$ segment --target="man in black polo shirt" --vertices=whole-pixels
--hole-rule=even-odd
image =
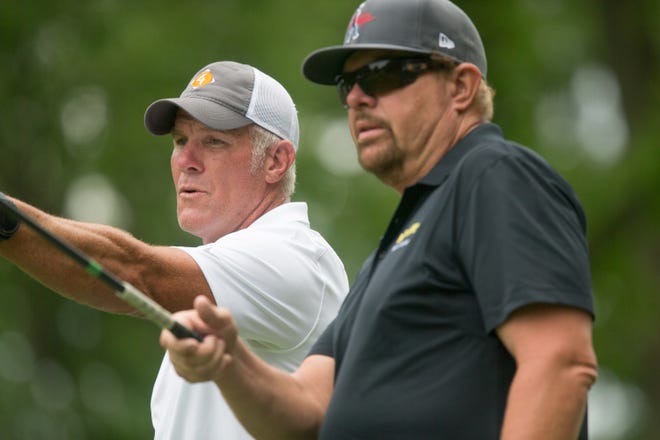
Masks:
[[[368,0],[358,7],[349,24],[343,45],[317,50],[304,61],[303,74],[314,83],[337,85],[362,166],[403,195],[377,250],[366,261],[340,311],[297,372],[289,376],[266,366],[244,348],[231,317],[201,298],[193,311],[180,315],[181,321],[209,335],[202,344],[192,340],[180,341],[164,331],[160,337],[180,375],[192,381],[214,380],[250,433],[260,437],[292,438],[300,434],[326,439],[587,439],[586,396],[597,375],[597,365],[591,339],[593,312],[585,215],[571,187],[537,153],[503,138],[500,128],[492,123],[492,91],[486,82],[487,61],[478,31],[464,12],[447,0]]]

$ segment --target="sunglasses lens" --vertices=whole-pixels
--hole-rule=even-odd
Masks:
[[[342,105],[347,106],[347,96],[357,83],[364,93],[372,97],[392,91],[412,83],[425,69],[413,73],[406,69],[411,63],[418,60],[398,59],[380,60],[370,64],[354,72],[344,74],[337,76],[337,85],[339,97]]]
[[[355,84],[351,82],[347,82],[344,78],[340,78],[337,83],[337,88],[341,104],[345,106],[347,105],[347,96],[350,92],[354,85]]]
[[[399,88],[405,84],[404,78],[400,70],[393,71],[389,69],[382,69],[364,77],[358,81],[358,83],[363,91],[370,96],[374,96],[386,93]]]

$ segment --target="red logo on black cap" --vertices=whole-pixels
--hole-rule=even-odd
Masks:
[[[344,43],[345,44],[355,40],[359,37],[359,28],[363,25],[375,19],[369,12],[363,12],[363,8],[365,3],[362,3],[357,9],[353,15],[349,23],[347,31],[345,36]]]

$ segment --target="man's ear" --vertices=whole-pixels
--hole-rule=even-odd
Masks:
[[[455,84],[454,94],[453,99],[456,109],[460,112],[464,111],[470,107],[474,101],[476,95],[482,80],[481,74],[477,67],[469,63],[462,63],[456,67],[452,74]]]
[[[296,154],[295,148],[291,142],[287,140],[282,140],[268,149],[265,166],[266,182],[271,184],[279,182],[284,176],[295,160]]]

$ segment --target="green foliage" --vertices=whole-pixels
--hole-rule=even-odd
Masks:
[[[154,99],[177,96],[195,71],[213,60],[228,59],[250,63],[279,79],[290,91],[299,108],[302,130],[296,199],[309,201],[312,222],[340,252],[351,278],[377,242],[397,201],[397,195],[367,174],[330,170],[319,153],[319,148],[350,147],[347,136],[320,147],[325,123],[346,118],[333,89],[310,84],[300,74],[302,59],[315,48],[341,43],[346,25],[358,1],[238,0],[182,2],[169,0],[5,1],[0,4],[0,97],[3,107],[0,123],[0,189],[54,213],[63,214],[71,186],[82,176],[100,175],[122,196],[121,224],[138,238],[155,244],[191,245],[197,242],[177,228],[169,167],[169,139],[148,134],[143,125],[143,112]],[[573,184],[588,213],[597,312],[594,337],[601,367],[643,391],[648,414],[660,412],[660,383],[656,373],[660,355],[660,334],[654,312],[659,309],[660,263],[660,161],[657,154],[660,87],[660,41],[656,28],[660,12],[657,2],[574,1],[508,0],[493,2],[457,0],[480,27],[489,58],[489,81],[497,90],[495,119],[508,136],[542,153]],[[162,354],[157,342],[158,330],[140,320],[106,314],[63,300],[5,262],[0,262],[0,432],[8,439],[128,439],[152,437],[148,400]],[[636,431],[625,438],[660,438],[660,426],[655,417],[640,418]],[[606,145],[622,151],[601,159]],[[580,132],[576,121],[595,119]],[[607,109],[614,120],[599,116]],[[598,99],[612,95],[611,100],[598,104]],[[611,139],[624,133],[618,145]]]

